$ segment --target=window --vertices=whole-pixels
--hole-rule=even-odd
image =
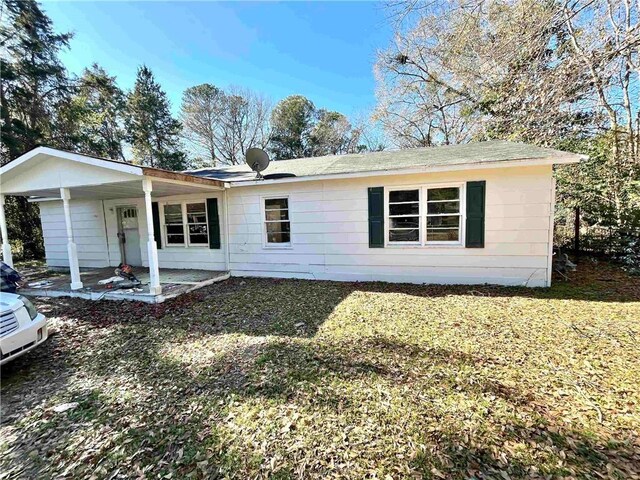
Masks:
[[[460,229],[461,221],[459,187],[447,187],[443,188],[427,188],[426,242],[460,242]]]
[[[427,187],[387,190],[387,197],[388,234],[387,241],[391,244],[412,244],[417,245],[440,244],[459,244],[461,240],[462,225],[461,186],[444,186],[442,187]]]
[[[208,245],[208,231],[206,205],[205,201],[196,203],[188,203],[168,204],[164,205],[164,213],[166,240],[167,245],[185,245],[185,238],[189,246],[204,246]]]
[[[208,245],[207,217],[205,201],[201,203],[190,203],[186,204],[186,209],[188,230],[189,244],[192,245]]]
[[[265,227],[267,244],[290,244],[290,225],[288,205],[288,198],[270,198],[264,199]]]
[[[389,242],[419,242],[420,236],[420,189],[412,190],[398,190],[389,192]]]
[[[182,208],[181,204],[168,204],[164,206],[164,214],[166,237],[166,241],[167,245],[183,245],[185,240],[183,219],[182,214]]]

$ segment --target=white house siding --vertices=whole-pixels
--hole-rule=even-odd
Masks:
[[[238,187],[232,187],[228,193],[231,274],[238,276],[265,276],[336,280],[435,283],[494,284],[540,286],[546,285],[549,253],[549,231],[553,184],[551,166],[507,168],[410,175],[386,175],[356,179],[331,180]],[[485,247],[481,249],[443,246],[388,246],[384,248],[368,248],[368,187],[411,185],[486,180]],[[264,248],[263,239],[262,196],[288,196],[291,225],[291,248]]]
[[[231,275],[304,278],[315,279],[428,283],[490,283],[512,285],[544,286],[547,281],[553,185],[551,165],[404,175],[384,175],[356,179],[312,181],[233,187],[227,191],[229,230],[229,263]],[[388,246],[384,248],[368,248],[368,187],[411,185],[486,180],[485,247],[480,249],[444,246]],[[71,200],[73,227],[81,267],[115,266],[121,261],[117,238],[116,205],[134,205],[138,210],[143,266],[147,266],[147,237],[144,202],[141,198],[96,201]],[[221,192],[153,199],[161,204],[169,201],[219,199],[222,248],[217,250],[201,247],[192,248],[163,246],[158,252],[160,268],[172,268],[225,270],[225,218]],[[264,248],[263,239],[262,196],[289,196],[292,243],[290,248]],[[66,231],[61,201],[40,203],[48,266],[67,266]]]
[[[196,269],[226,271],[224,249],[210,249],[206,247],[189,247],[177,246],[167,247],[163,239],[162,248],[158,250],[159,268]],[[138,214],[143,266],[148,267],[147,243],[146,212],[143,198],[134,198],[132,199],[105,200],[105,206],[109,244],[109,255],[111,259],[111,264],[115,266],[120,262],[120,253],[117,241],[117,225],[116,206],[137,206]],[[161,229],[164,229],[163,204],[168,202],[195,201],[204,201],[208,198],[217,198],[220,206],[222,197],[221,193],[205,193],[207,194],[173,196],[169,197],[153,198],[154,202],[159,202],[160,212]],[[224,227],[221,219],[221,235],[224,236]]]
[[[117,206],[137,206],[141,254],[143,266],[148,268],[146,211],[143,198],[124,199],[97,201],[70,200],[74,237],[77,247],[80,267],[96,267],[117,266],[120,262],[120,253],[117,235]],[[66,228],[61,201],[40,202],[41,215],[45,245],[47,265],[51,267],[68,267],[68,263]],[[168,247],[163,243],[162,248],[158,250],[159,268],[172,268],[214,270],[226,270],[224,249],[210,249],[206,247]],[[208,198],[218,198],[221,204],[222,195],[218,193],[206,193],[202,194],[152,198],[160,203],[185,200],[204,201]],[[221,219],[221,234],[224,242],[224,226]],[[161,225],[164,226],[161,206]]]
[[[73,226],[74,240],[77,246],[79,267],[105,267],[109,265],[105,232],[105,225],[101,201],[81,200],[71,202],[70,209]],[[67,234],[62,201],[48,201],[39,203],[45,248],[46,262],[49,267],[69,267],[67,248]]]

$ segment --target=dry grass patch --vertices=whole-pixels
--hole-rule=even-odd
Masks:
[[[3,368],[0,478],[51,478],[55,477],[138,478],[634,478],[640,477],[640,348],[640,282],[607,265],[583,265],[575,279],[546,290],[233,279],[157,307],[127,303],[62,300],[40,302],[58,332],[45,347]],[[57,414],[52,407],[67,402],[78,402],[77,408]]]

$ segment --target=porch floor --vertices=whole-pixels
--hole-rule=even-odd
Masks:
[[[51,297],[60,297],[64,296],[77,297],[94,300],[106,299],[115,300],[133,300],[151,303],[160,303],[166,300],[225,279],[229,278],[229,272],[219,271],[175,269],[160,269],[160,283],[162,287],[162,293],[158,295],[149,294],[149,272],[147,267],[134,267],[134,273],[141,283],[140,288],[116,288],[118,283],[102,285],[98,282],[114,276],[114,266],[105,268],[80,269],[81,279],[83,283],[83,288],[78,290],[71,290],[70,285],[71,280],[69,273],[48,272],[44,275],[25,275],[28,284],[18,292],[28,295]]]

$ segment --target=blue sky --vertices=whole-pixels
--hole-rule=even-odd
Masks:
[[[392,34],[383,4],[371,2],[284,3],[143,2],[79,2],[45,1],[43,5],[58,31],[71,31],[75,33],[70,49],[61,56],[70,72],[80,73],[84,67],[96,61],[111,74],[116,76],[121,87],[127,89],[133,85],[138,64],[145,63],[152,69],[171,100],[173,111],[178,112],[181,95],[185,88],[205,82],[220,86],[239,85],[264,93],[275,102],[291,94],[303,94],[320,107],[339,111],[349,115],[360,115],[375,105],[373,66],[376,50],[388,47]]]

